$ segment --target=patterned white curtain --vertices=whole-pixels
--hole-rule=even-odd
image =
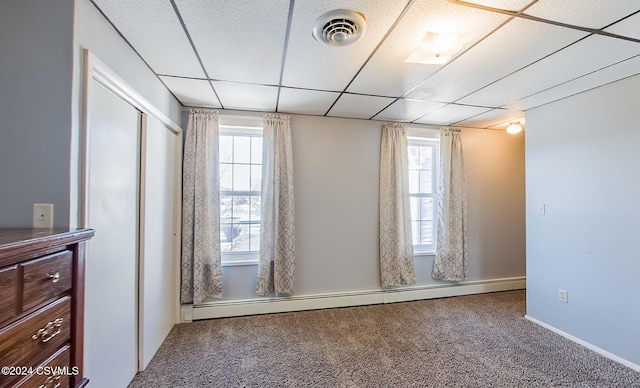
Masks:
[[[220,246],[220,209],[219,186],[219,141],[218,112],[205,109],[191,109],[189,116],[184,146],[183,165],[183,202],[182,251],[181,264],[182,270],[181,303],[199,304],[209,298],[220,298],[222,293],[221,257]]]
[[[263,154],[262,177],[262,206],[261,217],[262,227],[260,245],[260,254],[257,285],[257,296],[265,296],[275,293],[277,295],[294,295],[295,265],[295,225],[293,159],[290,120],[290,116],[277,114],[268,114],[263,116]]]
[[[437,247],[436,255],[432,271],[432,278],[437,280],[456,281],[461,281],[467,278],[468,247],[467,238],[467,194],[462,143],[459,129],[442,128],[440,138],[440,157],[438,195],[438,214]]]
[[[383,124],[380,154],[380,176],[379,199],[380,233],[379,241],[380,245],[380,261],[381,283],[384,288],[415,283],[413,249],[410,212],[408,170],[408,146],[406,126],[402,124]]]

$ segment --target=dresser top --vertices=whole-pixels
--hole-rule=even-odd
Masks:
[[[30,229],[26,228],[22,229],[14,228],[0,228],[0,260],[8,256],[13,256],[17,254],[23,254],[41,250],[45,250],[60,246],[72,244],[89,239],[94,235],[94,230],[90,229],[74,229],[64,228],[42,229]]]

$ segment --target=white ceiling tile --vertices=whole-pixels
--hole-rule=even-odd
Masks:
[[[437,125],[450,125],[478,115],[491,110],[491,108],[487,108],[452,104],[449,104],[442,108],[434,111],[414,121],[417,123]]]
[[[518,109],[529,109],[578,93],[633,75],[640,73],[640,56],[638,56],[627,60],[557,86],[518,101],[508,104],[507,107]]]
[[[204,72],[169,1],[139,0],[95,0],[96,4],[142,57],[157,74],[172,75],[179,75],[184,77],[205,78]],[[177,62],[175,58],[181,58]],[[167,55],[168,51],[172,55]]]
[[[445,106],[447,104],[443,103],[420,100],[399,99],[373,118],[378,120],[399,121],[410,122],[428,113]]]
[[[485,6],[513,11],[519,11],[534,0],[465,0],[466,2]]]
[[[285,88],[281,88],[277,111],[281,112],[303,114],[324,115],[340,94],[336,92],[319,91]]]
[[[277,98],[278,87],[274,86],[269,86],[219,81],[211,81],[225,109],[253,110],[262,111],[275,111]]]
[[[490,32],[507,19],[507,16],[456,5],[446,0],[416,0],[408,11],[380,48],[359,74],[347,91],[367,94],[397,96],[401,95],[441,68],[441,65],[428,65],[408,63],[403,63],[406,59],[415,49],[423,39],[427,31],[438,32],[446,32],[472,36],[470,40],[464,45],[463,50],[467,48]]]
[[[295,3],[283,80],[283,85],[288,86],[341,91],[345,88],[402,11],[408,1],[368,0],[359,0],[349,1],[346,7],[344,0],[328,0],[324,1],[306,0],[299,0]],[[367,21],[367,29],[364,35],[356,42],[342,47],[333,47],[316,41],[312,36],[312,29],[317,18],[330,10],[346,8],[362,13]]]
[[[640,53],[640,45],[632,42],[598,36],[591,36],[585,39],[491,85],[460,100],[464,104],[499,107],[514,101],[528,96],[612,64]]]
[[[478,128],[486,128],[509,121],[516,121],[525,115],[524,112],[516,110],[494,109],[469,119],[454,124],[457,125]]]
[[[201,80],[161,76],[160,78],[169,89],[183,105],[187,106],[208,107],[219,108],[221,107],[215,94],[208,80]]]
[[[393,98],[347,94],[343,94],[338,100],[329,113],[328,116],[340,117],[361,118],[368,119],[393,102]]]
[[[640,9],[640,3],[636,0],[540,0],[523,13],[542,18],[580,26],[598,29],[602,28]]]
[[[604,30],[605,31],[616,34],[630,37],[640,39],[640,13],[637,14],[619,22]]]
[[[176,3],[210,78],[219,80],[268,84],[278,84],[279,80],[288,18],[289,0],[256,1],[252,0],[217,1],[185,0],[176,0]]]
[[[453,102],[513,72],[562,48],[586,35],[582,32],[521,19],[514,19],[488,37],[459,58],[429,78],[417,88],[406,96],[410,98],[425,98],[448,102]]]

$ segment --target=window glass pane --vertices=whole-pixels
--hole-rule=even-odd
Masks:
[[[412,237],[413,245],[419,245],[421,240],[419,235],[420,231],[420,222],[418,221],[413,221],[411,222],[412,228]]]
[[[259,251],[260,247],[260,225],[250,225],[250,241],[249,250],[252,251]]]
[[[418,220],[419,218],[419,202],[420,198],[418,197],[410,197],[410,206],[411,220]]]
[[[432,193],[433,188],[432,185],[432,171],[421,170],[419,173],[420,178],[419,179],[420,183],[419,190],[420,193]]]
[[[232,162],[233,150],[233,136],[221,135],[219,139],[219,159],[221,163],[227,162],[230,163]]]
[[[220,234],[221,252],[227,252],[231,251],[232,244],[234,236],[234,225],[230,223],[221,223],[220,227]]]
[[[250,137],[234,136],[234,163],[250,163]]]
[[[431,170],[432,168],[432,154],[433,148],[431,147],[421,147],[420,154],[420,159],[419,163],[421,169],[426,169]]]
[[[263,141],[262,137],[252,137],[251,140],[251,163],[254,164],[262,164],[262,151]]]
[[[409,146],[408,149],[409,165],[409,169],[415,169],[420,168],[420,166],[419,162],[420,158],[419,159],[420,152],[419,147],[415,146]]]
[[[261,182],[262,166],[260,165],[252,165],[251,168],[251,185],[250,190],[253,191],[260,191],[261,189]]]
[[[260,192],[261,188],[262,160],[262,153],[263,139],[259,136],[248,136],[241,133],[235,135],[230,132],[220,135],[220,189],[230,195],[221,196],[220,209],[220,227],[221,251],[226,252],[247,252],[259,250],[261,227],[260,223],[261,215],[261,198],[259,194],[251,196],[239,195],[249,191]]]
[[[220,201],[220,211],[221,223],[229,223],[233,221],[232,205],[232,201],[233,197],[231,196],[221,196]]]
[[[419,170],[409,170],[409,192],[411,193],[415,193],[419,192]]]
[[[251,196],[250,199],[250,220],[253,221],[259,221],[261,218],[261,197],[259,196]]]
[[[421,198],[420,209],[420,219],[423,220],[433,220],[433,198],[426,197],[422,197],[424,198]]]
[[[249,221],[250,213],[250,197],[242,196],[233,196],[233,222],[245,221]]]
[[[220,171],[220,190],[224,191],[228,191],[232,190],[232,185],[233,179],[232,175],[233,171],[233,165],[231,164],[222,163],[219,165]]]
[[[233,191],[250,191],[250,165],[234,165],[233,172]]]
[[[234,236],[233,241],[231,247],[231,251],[235,252],[240,251],[249,251],[249,224],[233,224],[233,228],[232,232]]]
[[[425,245],[429,245],[433,244],[433,222],[431,221],[420,221],[420,244]]]

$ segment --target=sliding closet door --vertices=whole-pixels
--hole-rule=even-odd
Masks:
[[[178,179],[180,136],[171,131],[154,116],[145,116],[145,125],[143,125],[141,214],[140,289],[140,370],[145,368],[175,323],[178,292],[176,278],[175,263],[177,244],[177,223],[180,200],[177,194],[181,183]]]
[[[85,373],[89,378],[91,388],[126,387],[137,371],[138,361],[137,347],[138,343],[137,310],[138,222],[139,159],[141,115],[138,110],[107,90],[95,81],[91,81],[88,99],[88,139],[87,226],[96,230],[95,237],[87,245],[85,321]]]

